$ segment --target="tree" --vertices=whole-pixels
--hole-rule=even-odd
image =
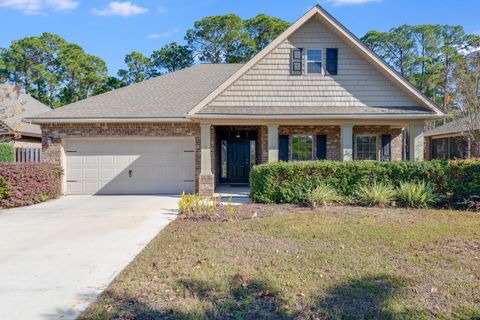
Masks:
[[[413,80],[414,85],[428,97],[435,100],[435,96],[434,91],[436,86],[433,78],[435,66],[439,58],[439,53],[440,39],[439,34],[441,31],[441,25],[419,25],[412,27],[413,35],[416,40],[418,48],[418,54],[416,58],[415,64],[417,67],[415,76]]]
[[[20,99],[20,87],[16,86],[5,85],[0,82],[0,121],[16,116],[24,111],[22,104],[23,103]],[[14,131],[12,132],[0,130],[0,143],[6,141],[10,141],[12,134],[14,138],[20,138],[21,124],[17,124],[14,128],[9,128]]]
[[[127,66],[127,69],[122,69],[118,71],[118,75],[122,80],[128,84],[137,83],[151,78],[154,73],[152,70],[152,64],[151,60],[142,54],[133,50],[131,53],[126,55],[124,60]]]
[[[403,25],[392,29],[388,32],[369,31],[361,40],[371,48],[404,77],[409,78],[413,75],[415,62],[417,56],[416,49],[416,44],[413,36],[413,32],[411,27],[407,25]]]
[[[253,40],[254,46],[253,54],[256,54],[267,46],[290,26],[290,23],[275,17],[269,16],[264,14],[260,14],[255,17],[247,20],[244,23],[244,27],[250,39]]]
[[[116,77],[112,76],[107,76],[107,77],[103,79],[102,83],[94,88],[93,95],[96,95],[108,92],[114,90],[118,89],[127,85],[128,84],[124,81]]]
[[[68,42],[59,36],[51,33],[44,33],[39,36],[28,37],[12,42],[9,48],[0,49],[0,76],[5,78],[8,83],[21,87],[23,91],[51,107],[66,104],[91,95],[94,87],[101,84],[106,74],[107,69],[105,63],[99,58],[88,54],[79,46]]]
[[[249,41],[248,35],[243,29],[243,22],[241,18],[233,14],[228,14],[221,16],[212,16],[206,17],[194,23],[194,28],[188,30],[185,39],[195,55],[201,62],[220,63],[227,63],[241,62],[246,59],[241,53]]]
[[[160,75],[163,69],[169,72],[173,72],[188,67],[192,66],[194,62],[193,52],[186,46],[179,45],[174,41],[158,50],[154,51],[151,56],[151,60],[154,67],[156,71],[155,75]]]
[[[107,70],[105,62],[99,58],[85,53],[81,47],[75,44],[68,44],[60,54],[60,56],[64,70],[63,75],[63,81],[65,86],[62,89],[59,100],[63,104],[71,103],[92,96],[94,87],[101,84],[106,76]]]

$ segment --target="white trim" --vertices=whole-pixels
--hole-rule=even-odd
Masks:
[[[422,105],[430,109],[439,117],[445,117],[445,114],[429,99],[388,65],[383,60],[364,44],[346,28],[319,5],[316,5],[303,16],[293,24],[284,32],[253,58],[192,109],[188,112],[187,116],[191,116],[195,114],[206,106],[211,102],[266,56],[286,40],[291,35],[313,17],[317,15],[345,38],[346,42],[360,51],[369,59],[380,68],[395,82],[405,89],[409,93]]]

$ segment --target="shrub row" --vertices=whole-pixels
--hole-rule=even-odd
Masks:
[[[306,202],[314,189],[323,184],[331,185],[339,195],[349,198],[354,197],[361,187],[380,183],[398,188],[402,182],[422,182],[429,183],[435,193],[442,198],[440,202],[454,205],[467,201],[471,198],[480,195],[480,161],[475,160],[414,162],[405,161],[383,162],[361,161],[337,162],[327,161],[289,162],[280,162],[255,166],[252,170],[250,177],[251,194],[254,201],[264,203],[293,203]]]
[[[27,163],[0,163],[0,208],[7,208],[23,206],[34,204],[57,197],[61,191],[61,184],[62,170],[55,166],[47,164]]]
[[[13,145],[9,143],[0,143],[0,162],[15,162],[16,159],[15,154],[15,149]]]

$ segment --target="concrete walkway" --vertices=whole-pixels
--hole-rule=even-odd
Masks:
[[[41,204],[23,208],[0,211],[0,319],[73,319],[104,290],[113,279],[169,222],[175,219],[178,198],[163,196],[69,196]]]

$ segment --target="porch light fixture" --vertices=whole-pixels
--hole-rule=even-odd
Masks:
[[[236,136],[235,136],[238,140],[241,136],[241,135],[239,131],[237,130]]]

